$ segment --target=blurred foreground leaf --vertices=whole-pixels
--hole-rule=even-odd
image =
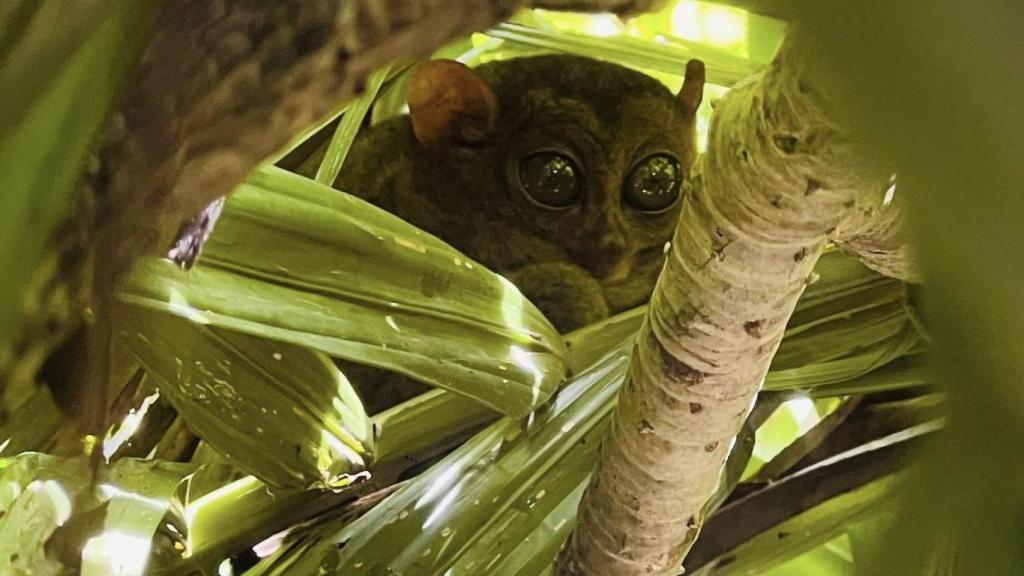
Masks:
[[[1019,134],[1024,122],[1024,68],[1020,64],[1020,1],[1002,1],[967,4],[918,1],[798,2],[794,13],[810,41],[807,61],[824,80],[831,102],[848,117],[869,150],[894,166],[899,176],[898,195],[906,196],[926,283],[922,293],[935,344],[932,378],[948,393],[949,426],[902,496],[902,513],[864,574],[912,574],[931,563],[937,555],[956,558],[943,572],[961,574],[1020,574],[1024,569],[1024,548],[1021,544],[1024,495],[1024,398],[1024,308],[1021,304],[1021,286],[1024,281],[1024,228],[1018,224],[1024,209],[1024,155]],[[951,102],[961,112],[949,114]]]
[[[40,386],[20,406],[7,416],[6,420],[0,427],[0,455],[13,455],[23,452],[42,450],[64,422],[65,418],[48,387]]]
[[[118,91],[124,83],[148,37],[149,28],[160,3],[137,0],[77,2],[15,0],[0,7],[0,83],[3,93],[3,104],[0,108],[0,172],[3,176],[3,192],[0,196],[0,262],[4,262],[4,279],[0,287],[0,365],[22,306],[22,293],[42,256],[45,244],[57,223],[66,215],[74,191],[85,168],[87,155]]]

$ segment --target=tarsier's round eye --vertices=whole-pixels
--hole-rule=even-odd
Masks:
[[[526,195],[534,202],[548,208],[565,208],[573,204],[580,194],[581,175],[577,164],[567,155],[552,151],[543,151],[528,155],[521,160],[519,166],[519,181]]]
[[[683,176],[681,168],[677,160],[667,154],[655,154],[645,158],[636,165],[626,178],[622,193],[626,204],[638,210],[646,212],[659,212],[668,208],[673,205],[679,196],[680,186]]]

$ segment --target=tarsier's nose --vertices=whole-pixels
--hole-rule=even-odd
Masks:
[[[624,235],[616,231],[606,231],[592,242],[585,256],[583,265],[596,279],[603,280],[618,279],[619,276],[628,275],[628,268],[626,264],[628,247]]]

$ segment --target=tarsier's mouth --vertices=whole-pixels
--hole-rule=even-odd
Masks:
[[[621,274],[617,269],[615,274],[603,279],[596,279],[602,288],[610,313],[614,314],[638,306],[647,302],[653,290],[664,261],[664,250],[663,246],[643,248],[632,258],[623,263]]]
[[[641,248],[628,256],[620,259],[612,266],[599,266],[591,264],[585,267],[593,278],[604,286],[615,286],[634,281],[637,274],[645,277],[652,274],[654,270],[659,270],[664,260],[665,249],[663,244]],[[651,278],[651,285],[653,289],[654,278]]]
[[[613,283],[601,283],[602,291],[610,314],[615,314],[641,305],[647,302],[652,294],[657,277],[657,273],[643,274],[639,273],[622,281]]]

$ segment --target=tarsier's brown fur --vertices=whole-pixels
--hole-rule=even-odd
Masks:
[[[457,132],[433,142],[420,142],[414,134],[409,116],[399,116],[367,129],[357,138],[335,186],[371,201],[444,240],[472,258],[509,278],[563,331],[571,330],[647,300],[662,266],[664,245],[670,240],[681,202],[657,214],[642,213],[626,205],[620,196],[624,180],[636,163],[654,153],[670,153],[687,172],[695,157],[693,103],[675,95],[653,78],[621,66],[576,56],[556,55],[511,60],[483,65],[473,71],[496,96],[496,118],[488,133],[476,134],[473,142],[459,142]],[[580,164],[583,188],[579,201],[562,211],[536,206],[510,182],[521,158],[539,149],[568,150]]]
[[[623,202],[623,183],[638,162],[658,152],[674,157],[685,175],[695,159],[694,117],[703,84],[703,67],[693,67],[679,96],[651,77],[620,66],[577,56],[552,55],[489,63],[470,71],[456,64],[437,67],[426,80],[414,78],[410,96],[412,115],[402,115],[361,131],[334,186],[365,199],[438,236],[477,261],[509,278],[563,333],[647,301],[663,264],[664,245],[669,241],[682,203],[678,201],[655,215],[636,210]],[[522,159],[537,150],[563,150],[578,162],[581,175],[579,200],[559,211],[536,205],[513,182]],[[431,94],[447,90],[454,92],[455,104],[444,100],[454,94]]]

